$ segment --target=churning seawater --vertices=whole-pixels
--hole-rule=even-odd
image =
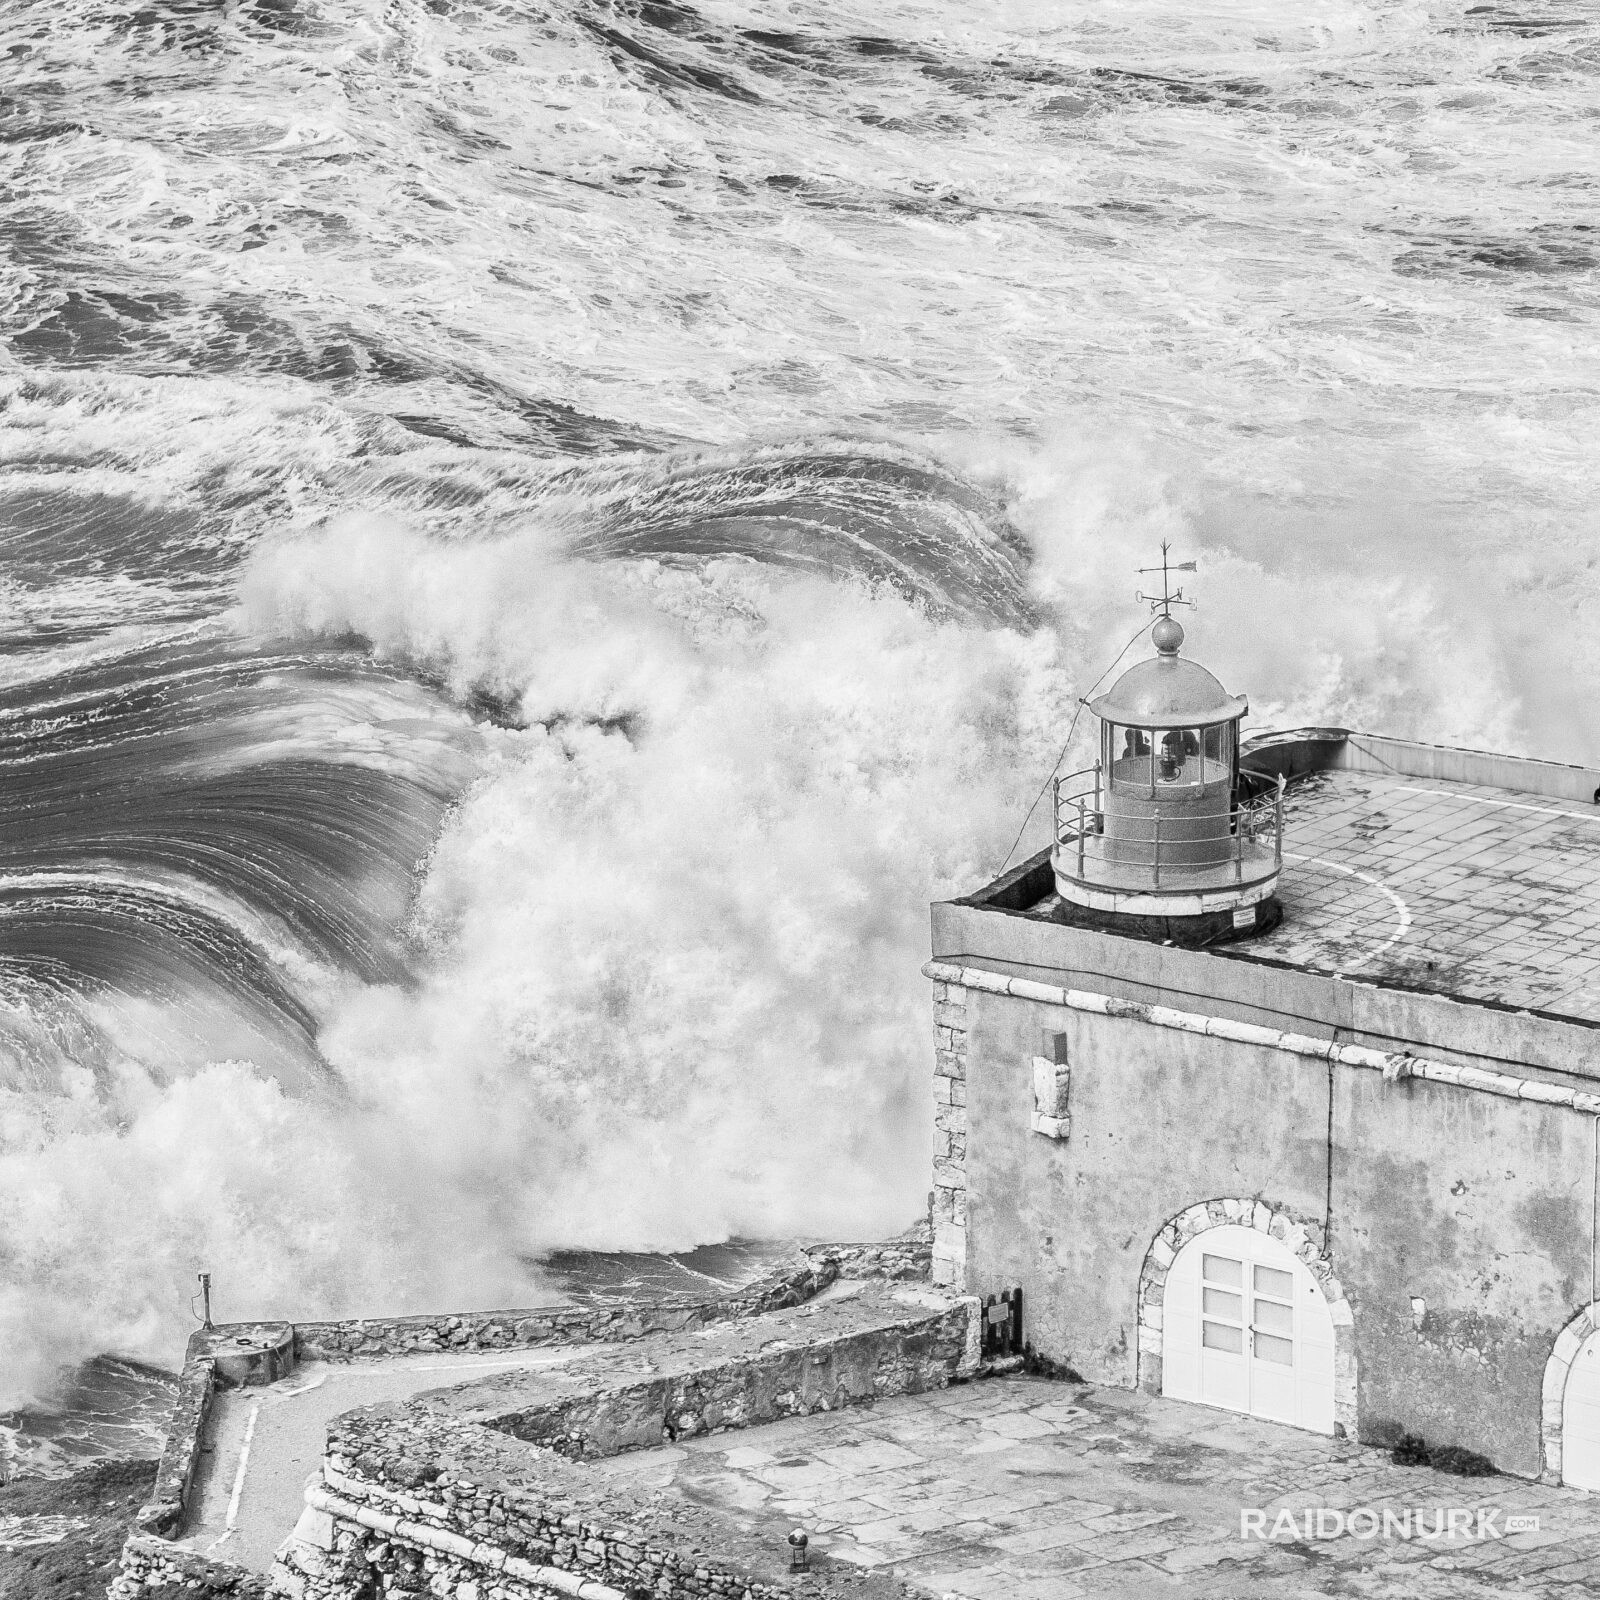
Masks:
[[[1588,760],[1599,742],[1600,366],[1600,6],[1040,0],[1009,4],[624,0],[26,0],[0,16],[0,1404],[65,1395],[63,1374],[100,1352],[171,1363],[181,1348],[196,1271],[213,1271],[224,1317],[527,1302],[550,1249],[672,1251],[734,1236],[871,1235],[904,1226],[926,1192],[925,904],[992,873],[1057,755],[1075,703],[1135,625],[1134,571],[1166,536],[1202,562],[1191,646],[1271,724],[1312,720]]]

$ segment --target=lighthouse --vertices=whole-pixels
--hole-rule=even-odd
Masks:
[[[1099,727],[1099,757],[1093,766],[1055,780],[1051,865],[1063,918],[1190,945],[1249,936],[1275,926],[1282,915],[1275,895],[1282,863],[1282,788],[1239,771],[1240,726],[1249,709],[1246,696],[1230,694],[1211,672],[1182,654],[1185,635],[1171,608],[1186,601],[1169,588],[1167,550],[1163,545],[1162,595],[1151,598],[1160,612],[1150,632],[1156,654],[1125,671],[1108,692],[1087,704]]]
[[[1148,636],[1154,648],[1081,711],[1095,722],[1098,761],[1060,783],[1049,846],[982,887],[933,907],[932,1276],[987,1303],[1023,1307],[1022,1341],[1088,1380],[1376,1444],[1406,1434],[1482,1455],[1504,1472],[1600,1492],[1600,1058],[1600,758],[1575,766],[1319,724],[1240,737],[1248,703],[1185,653],[1175,594],[1162,582]],[[1465,1362],[1445,1330],[1465,1328],[1492,1362]]]

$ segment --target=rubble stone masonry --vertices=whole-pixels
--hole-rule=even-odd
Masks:
[[[767,1600],[786,1594],[780,1552],[752,1541],[735,1522],[708,1515],[701,1526],[685,1526],[686,1507],[615,1506],[607,1479],[584,1466],[585,1460],[675,1439],[942,1386],[972,1367],[972,1308],[927,1290],[865,1287],[851,1295],[752,1323],[726,1325],[713,1340],[700,1333],[662,1337],[585,1357],[563,1369],[497,1374],[397,1403],[349,1412],[331,1424],[321,1483],[308,1492],[306,1513],[275,1574],[279,1591],[308,1600],[349,1600],[358,1595],[451,1596],[455,1600],[522,1600],[557,1592],[589,1600],[631,1600],[644,1596],[720,1596]],[[852,1595],[863,1595],[858,1574],[847,1573]]]
[[[933,1236],[932,1277],[935,1284],[959,1289],[965,1286],[967,1250],[967,1019],[966,990],[957,983],[937,982],[934,987],[934,1026],[935,1038],[933,1194],[932,1213]]]

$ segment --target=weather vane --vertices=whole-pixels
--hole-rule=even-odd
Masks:
[[[1178,572],[1197,572],[1197,562],[1193,560],[1180,563],[1170,563],[1168,559],[1170,544],[1164,540],[1161,545],[1162,563],[1158,568],[1154,566],[1138,569],[1140,575],[1161,572],[1163,580],[1161,596],[1150,595],[1141,591],[1136,594],[1137,599],[1151,604],[1153,610],[1158,608],[1164,616],[1169,616],[1172,605],[1184,605],[1194,609],[1195,602],[1184,597],[1182,589],[1171,591],[1170,574]]]

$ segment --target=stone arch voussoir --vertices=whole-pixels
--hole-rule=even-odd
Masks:
[[[1334,1408],[1336,1432],[1351,1439],[1357,1437],[1357,1375],[1352,1306],[1325,1253],[1324,1231],[1321,1222],[1305,1221],[1255,1198],[1220,1198],[1194,1204],[1166,1222],[1157,1233],[1145,1257],[1138,1283],[1137,1388],[1159,1396],[1162,1388],[1162,1325],[1164,1288],[1168,1272],[1180,1249],[1203,1233],[1224,1225],[1245,1226],[1279,1240],[1312,1272],[1327,1299],[1333,1322],[1335,1343]],[[1590,1328],[1600,1325],[1599,1302],[1565,1329],[1557,1342],[1558,1351],[1570,1331],[1593,1312]],[[1555,1428],[1558,1476],[1561,1388],[1556,1389]],[[1547,1368],[1545,1415],[1546,1441],[1549,1437],[1551,1375]],[[1568,1366],[1587,1333],[1578,1337],[1565,1357]]]
[[[1571,1365],[1590,1334],[1600,1327],[1600,1302],[1594,1302],[1582,1310],[1565,1325],[1555,1339],[1544,1373],[1541,1401],[1541,1481],[1557,1485],[1562,1481],[1563,1461],[1563,1413],[1565,1388]]]

